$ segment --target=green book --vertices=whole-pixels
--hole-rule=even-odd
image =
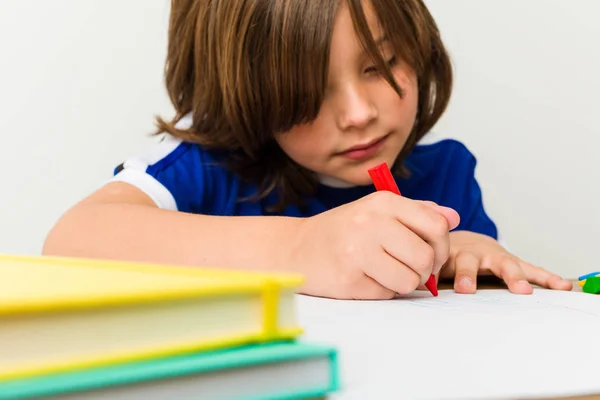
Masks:
[[[339,389],[339,369],[336,350],[330,347],[294,341],[243,346],[208,352],[203,352],[114,365],[53,374],[38,377],[17,379],[0,382],[0,399],[4,400],[53,398],[86,400],[99,399],[208,399],[215,400],[300,399],[324,396]]]

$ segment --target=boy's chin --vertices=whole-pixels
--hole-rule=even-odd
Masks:
[[[351,182],[353,186],[361,186],[372,185],[373,183],[372,179],[368,173],[364,174],[362,174],[359,176],[353,177],[352,182]]]
[[[392,163],[386,160],[383,157],[379,159],[374,159],[357,166],[348,167],[344,169],[340,169],[329,175],[323,174],[318,174],[320,181],[328,186],[341,187],[363,186],[372,185],[373,183],[369,173],[369,169],[373,168],[385,162],[391,167]]]
[[[341,187],[339,188],[348,187],[361,186],[372,185],[373,183],[367,170],[365,173],[346,174],[342,176],[319,176],[320,182],[326,185],[334,187]]]

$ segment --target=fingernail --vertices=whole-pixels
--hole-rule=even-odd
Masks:
[[[458,285],[464,288],[468,288],[468,289],[472,288],[473,284],[473,282],[471,278],[467,277],[461,277],[458,282]]]
[[[529,282],[525,280],[521,280],[517,282],[517,284],[521,289],[528,290],[532,288]]]

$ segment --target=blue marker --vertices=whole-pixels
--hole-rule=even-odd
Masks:
[[[592,277],[600,275],[600,271],[595,271],[597,272],[588,273],[590,274],[583,275],[578,278],[579,281],[584,280],[590,277]]]

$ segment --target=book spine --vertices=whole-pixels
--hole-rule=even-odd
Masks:
[[[279,332],[278,325],[278,309],[279,287],[275,282],[269,281],[265,286],[263,293],[263,340],[267,341],[277,337]]]

